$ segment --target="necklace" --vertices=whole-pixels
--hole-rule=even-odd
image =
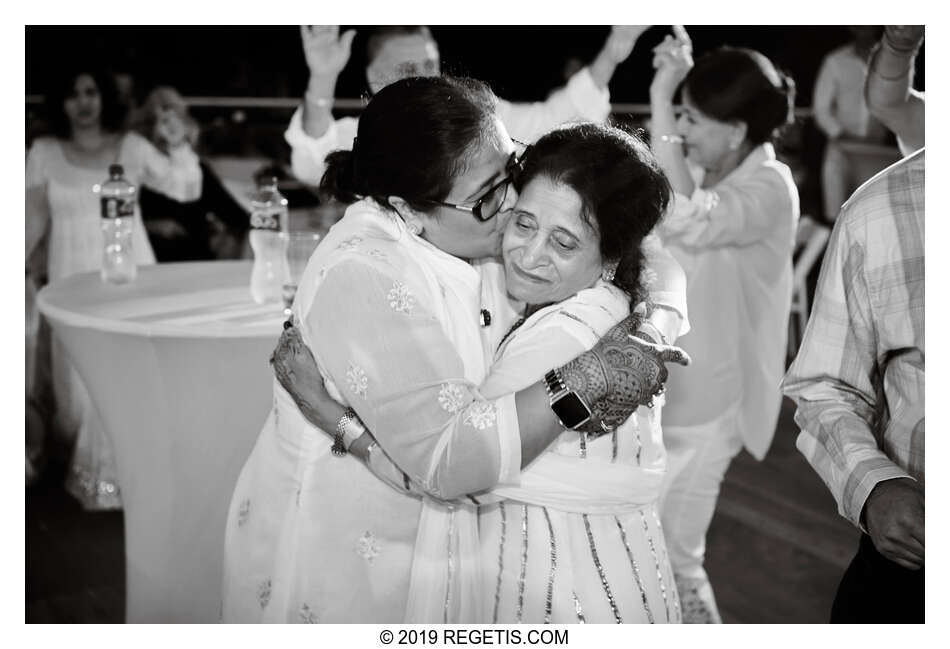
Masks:
[[[526,318],[522,316],[515,322],[501,340],[498,347],[500,348],[506,341],[515,331],[515,330],[525,323]]]

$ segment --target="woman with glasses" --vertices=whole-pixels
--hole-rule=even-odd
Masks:
[[[515,183],[520,191],[503,239],[502,251],[505,285],[499,288],[524,309],[498,345],[490,371],[479,390],[486,399],[528,386],[550,365],[592,347],[600,336],[638,304],[643,311],[651,297],[658,300],[651,321],[644,325],[655,338],[676,337],[684,327],[685,289],[681,270],[644,238],[658,220],[669,198],[669,186],[645,145],[621,130],[588,123],[558,129],[542,137],[531,150]],[[478,526],[482,568],[483,622],[678,622],[679,606],[656,506],[665,461],[659,417],[662,396],[650,407],[642,407],[627,420],[598,436],[567,430],[522,472],[519,484],[468,495],[466,501],[479,503]],[[314,407],[305,410],[324,431],[344,414],[343,408],[310,386],[321,383],[317,377],[298,390],[288,376],[316,370],[312,359],[303,348],[297,354],[277,354],[275,368],[282,383]],[[396,488],[424,495],[380,450],[369,431],[349,447],[381,478]],[[645,255],[649,256],[647,273],[640,279]]]
[[[504,292],[497,289],[502,270],[496,261],[473,261],[497,256],[516,195],[507,187],[521,160],[511,155],[515,147],[494,114],[494,97],[482,83],[441,78],[412,78],[393,83],[377,94],[363,113],[353,150],[330,154],[323,186],[351,205],[309,261],[293,309],[300,340],[314,355],[320,370],[288,377],[290,386],[325,383],[330,396],[351,408],[331,426],[318,427],[308,422],[306,397],[274,383],[274,408],[236,486],[227,526],[223,613],[225,621],[396,622],[487,621],[474,501],[466,497],[504,484],[517,485],[521,470],[570,427],[576,435],[604,433],[652,398],[665,376],[663,360],[681,360],[677,352],[631,337],[640,318],[625,318],[588,351],[549,365],[523,387],[488,397],[480,391],[497,345],[517,315]],[[397,489],[376,477],[363,462],[342,455],[360,434],[357,419],[373,432],[379,449],[401,472]],[[332,452],[326,436],[335,427],[341,439]],[[428,494],[420,499],[411,492],[414,483]],[[442,203],[472,207],[470,214]],[[298,344],[286,336],[281,344]]]

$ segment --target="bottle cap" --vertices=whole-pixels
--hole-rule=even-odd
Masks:
[[[124,174],[124,170],[121,164],[111,164],[108,169],[110,177],[120,177]]]

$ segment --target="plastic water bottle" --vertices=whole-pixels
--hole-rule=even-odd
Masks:
[[[137,269],[132,246],[132,240],[137,192],[136,187],[123,176],[123,167],[117,163],[109,166],[109,179],[99,186],[98,190],[101,206],[101,229],[103,236],[103,251],[100,275],[103,282],[122,284],[133,281],[136,277]]]
[[[258,192],[252,201],[249,240],[254,256],[254,262],[251,275],[250,290],[252,298],[259,304],[270,302],[282,302],[282,297],[285,272],[285,250],[286,240],[279,235],[288,230],[288,202],[278,191],[276,178],[260,181]]]

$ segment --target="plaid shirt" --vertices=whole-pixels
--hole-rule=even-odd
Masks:
[[[924,154],[923,149],[873,177],[845,203],[835,226],[821,271],[815,302],[799,354],[785,377],[784,392],[799,406],[794,419],[802,430],[796,444],[833,493],[842,515],[858,526],[865,501],[877,482],[907,476],[924,484]]]

